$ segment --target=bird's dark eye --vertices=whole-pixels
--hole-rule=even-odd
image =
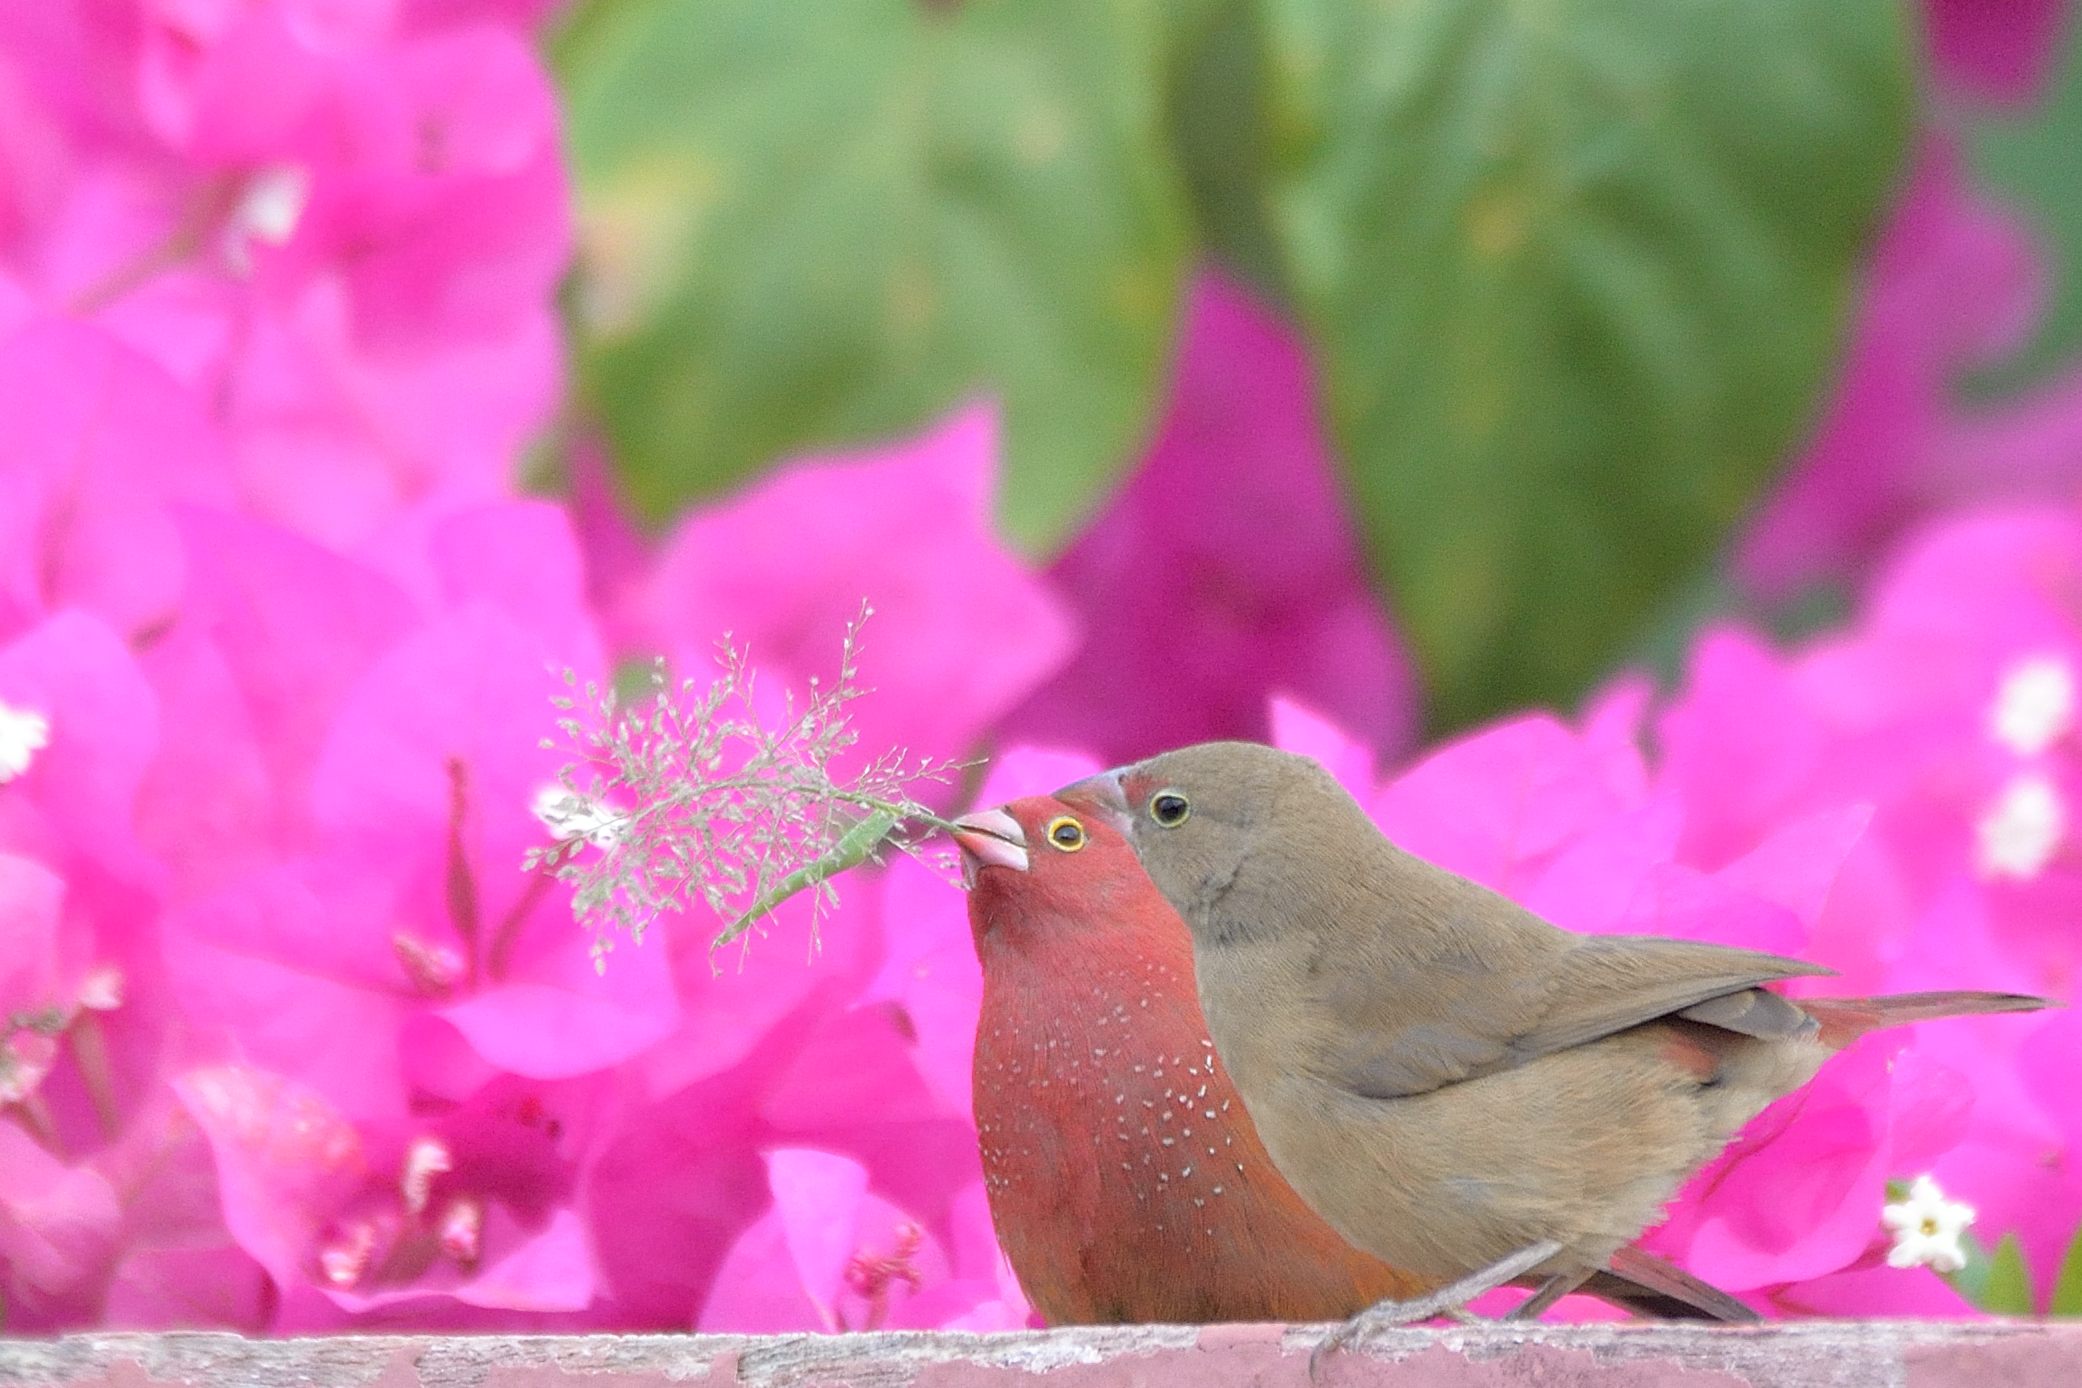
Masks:
[[[1074,852],[1082,848],[1086,841],[1086,834],[1079,821],[1069,816],[1059,816],[1051,821],[1047,827],[1047,837],[1059,849],[1066,852]]]
[[[1154,795],[1149,802],[1149,813],[1157,824],[1165,828],[1176,827],[1186,820],[1190,812],[1190,806],[1185,796],[1174,790],[1163,790]]]

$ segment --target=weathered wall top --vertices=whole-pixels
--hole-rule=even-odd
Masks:
[[[13,1388],[303,1388],[652,1388],[691,1383],[717,1388],[846,1385],[855,1388],[1029,1388],[1043,1376],[1049,1388],[1305,1388],[1308,1358],[1322,1327],[1255,1326],[1075,1329],[992,1335],[910,1332],[823,1336],[363,1336],[261,1341],[220,1334],[92,1335],[45,1341],[0,1341],[0,1383]],[[1489,1325],[1389,1332],[1324,1362],[1321,1388],[1825,1388],[2082,1388],[2082,1323],[1820,1322],[1735,1328],[1652,1325],[1540,1326]]]

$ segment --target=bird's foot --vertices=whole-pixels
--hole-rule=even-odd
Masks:
[[[1519,1278],[1561,1252],[1560,1243],[1544,1239],[1422,1297],[1379,1302],[1347,1320],[1324,1337],[1310,1355],[1309,1380],[1315,1384],[1323,1361],[1363,1335],[1381,1330],[1412,1325],[1443,1316],[1465,1321],[1480,1319],[1463,1310],[1467,1302],[1488,1291]]]

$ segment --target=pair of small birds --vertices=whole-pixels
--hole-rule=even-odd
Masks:
[[[1743,1303],[1633,1245],[1683,1183],[1770,1102],[1808,1082],[1830,1054],[1873,1029],[1943,1016],[2041,1009],[2046,999],[1978,991],[1789,1001],[1766,985],[1831,971],[1786,957],[1661,937],[1571,935],[1493,892],[1399,850],[1315,762],[1252,743],[1199,744],[957,821],[984,991],[974,1065],[975,1107],[994,1225],[1027,1295],[1051,1323],[1350,1319],[1342,1333],[1450,1314],[1484,1290],[1511,1282],[1536,1289],[1512,1314],[1529,1318],[1579,1288],[1645,1315],[1753,1321]]]

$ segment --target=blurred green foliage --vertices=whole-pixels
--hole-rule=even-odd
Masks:
[[[1268,0],[1280,142],[1274,200],[1305,314],[1326,349],[1333,405],[1363,519],[1444,723],[1459,724],[1523,702],[1570,700],[1634,639],[1674,585],[1690,577],[1801,435],[1836,352],[1854,272],[1897,169],[1911,110],[1907,36],[1893,0],[1759,0],[1743,5],[1673,5],[1664,0],[1413,0],[1373,7],[1342,0]]]
[[[2029,1270],[2017,1234],[2013,1231],[2005,1234],[1991,1250],[1970,1234],[1962,1236],[1961,1245],[1967,1256],[1967,1264],[1949,1278],[1956,1290],[1977,1308],[1990,1314],[2021,1317],[2033,1315],[2034,1309]]]
[[[584,211],[574,315],[583,391],[639,504],[659,516],[792,452],[902,431],[976,391],[1002,398],[1008,432],[1000,517],[1009,537],[1043,555],[1074,533],[1136,454],[1159,403],[1178,297],[1196,254],[1216,255],[1300,317],[1325,369],[1329,409],[1382,587],[1418,651],[1440,726],[1529,702],[1568,703],[1671,609],[1815,413],[1839,340],[1856,269],[1901,161],[1911,105],[1909,38],[1899,0],[1190,0],[600,0],[579,7],[557,45]]]
[[[1975,168],[2001,197],[2022,209],[2042,241],[2051,263],[2053,299],[2035,337],[2016,360],[1991,373],[1980,383],[1986,393],[1998,394],[2046,377],[2053,368],[2071,363],[2082,348],[2082,23],[2069,23],[2066,50],[2046,95],[2023,112],[1992,117],[1976,123],[1969,146]]]
[[[1000,0],[970,5],[892,0],[613,0],[580,13],[559,49],[587,232],[578,310],[582,389],[606,426],[636,502],[654,515],[730,483],[786,451],[909,430],[971,392],[994,391],[1003,399],[1009,444],[1002,519],[1013,538],[1037,550],[1063,542],[1142,437],[1158,392],[1188,248],[1183,195],[1164,140],[1161,98],[1168,34],[1157,7],[1098,0]]]
[[[2082,1317],[2082,1228],[2078,1228],[2074,1239],[2066,1251],[2050,1297],[2048,1312],[2053,1315]]]

